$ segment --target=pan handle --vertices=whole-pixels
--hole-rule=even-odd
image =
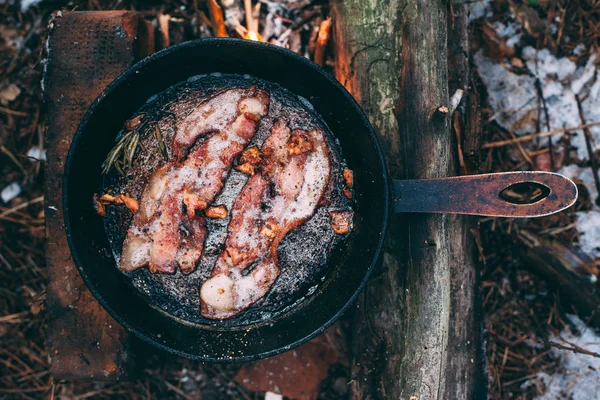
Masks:
[[[507,172],[433,179],[413,180],[393,180],[394,211],[398,213],[407,212],[461,214],[500,217],[537,217],[549,215],[563,210],[574,204],[578,195],[577,187],[573,181],[563,175],[547,172],[525,171],[527,172]],[[534,192],[536,196],[529,201],[521,201],[515,193],[519,188],[519,184],[525,184],[536,189]]]

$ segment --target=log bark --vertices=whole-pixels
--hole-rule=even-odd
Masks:
[[[357,304],[353,342],[352,389],[354,398],[432,399],[485,397],[485,382],[481,382],[482,360],[480,323],[476,323],[476,271],[472,258],[468,225],[461,216],[416,215],[392,216],[386,241],[382,267],[378,269]],[[450,129],[450,116],[437,110],[441,106],[449,106],[447,37],[448,3],[440,0],[410,0],[389,2],[381,0],[333,0],[332,5],[336,59],[335,74],[363,107],[381,140],[392,177],[397,179],[454,176],[457,171],[457,147]]]
[[[457,245],[449,250],[454,261],[451,265],[451,304],[449,344],[448,361],[446,392],[454,398],[487,398],[487,370],[483,332],[483,307],[480,295],[480,283],[479,260],[475,246],[473,233],[477,234],[477,222],[473,217],[458,216],[455,223],[454,239]],[[474,71],[471,71],[469,25],[467,5],[453,4],[448,21],[448,62],[450,95],[462,89],[464,95],[452,118],[456,153],[460,161],[458,169],[465,174],[484,172],[479,170],[481,157],[482,130],[480,97],[473,84]]]
[[[597,268],[589,256],[566,245],[553,238],[543,237],[526,230],[521,230],[514,234],[518,243],[516,249],[524,264],[534,272],[559,289],[564,304],[573,306],[579,315],[585,317],[587,323],[600,330],[600,291],[590,277],[597,275]]]

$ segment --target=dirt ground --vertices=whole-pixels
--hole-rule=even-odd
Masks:
[[[75,384],[54,382],[48,372],[48,356],[44,338],[46,319],[44,307],[46,281],[44,252],[43,155],[46,113],[41,88],[48,17],[53,10],[90,10],[131,9],[143,11],[146,19],[158,25],[159,16],[169,21],[168,29],[159,29],[156,43],[174,44],[190,39],[212,35],[207,1],[129,1],[125,0],[51,1],[14,3],[10,0],[0,0],[0,189],[0,307],[0,398],[187,398],[218,399],[224,398],[265,399],[265,392],[246,383],[243,378],[234,379],[240,367],[208,365],[172,357],[142,346],[147,359],[134,380],[113,384]],[[592,284],[580,288],[589,298],[597,299],[598,257],[582,246],[586,234],[577,223],[594,211],[598,190],[595,183],[576,178],[582,196],[574,207],[556,215],[533,220],[480,218],[475,237],[480,255],[490,399],[542,397],[550,385],[539,373],[557,376],[566,372],[564,353],[584,354],[594,360],[593,350],[566,339],[565,332],[584,334],[569,314],[593,325],[594,311],[574,302],[566,284],[557,285],[553,275],[536,262],[527,249],[532,237],[549,241],[548,247],[552,254],[575,254],[584,261],[570,278],[592,280]],[[547,49],[552,57],[569,60],[578,68],[583,68],[600,48],[600,2],[592,0],[469,1],[473,16],[470,28],[473,60],[478,51],[489,65],[502,65],[516,75],[529,75],[525,48]],[[480,150],[480,172],[538,169],[556,171],[571,166],[597,174],[594,161],[599,159],[593,134],[585,135],[593,151],[583,160],[568,133],[554,136],[554,141],[534,140],[518,145],[513,135],[528,134],[506,128],[513,122],[496,104],[494,94],[485,76],[474,73],[472,85],[482,99],[483,132],[484,144],[508,140],[508,144]],[[329,51],[315,55],[317,32],[328,14],[327,1],[287,0],[277,3],[264,3],[257,17],[263,39],[284,46],[319,61],[330,69],[334,61]],[[349,396],[347,383],[351,379],[343,343],[349,323],[342,320],[331,337],[340,342],[335,354],[326,356],[325,380],[320,384],[318,399],[343,399]],[[544,94],[545,83],[533,74],[539,93],[534,111],[522,124],[532,124],[535,133],[569,126],[552,126],[553,111]],[[238,10],[224,22],[230,35],[245,36],[248,32],[233,28],[236,14],[244,27],[243,1],[224,1]],[[576,386],[557,393],[561,398],[580,398]],[[600,371],[595,376],[600,388]]]

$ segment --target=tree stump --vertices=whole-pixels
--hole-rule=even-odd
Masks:
[[[383,265],[377,270],[357,304],[353,342],[352,389],[354,398],[433,399],[485,397],[484,360],[481,348],[481,324],[476,318],[477,271],[473,261],[468,219],[456,216],[414,214],[392,216],[383,258]],[[451,115],[440,106],[449,107],[448,36],[449,3],[441,0],[412,0],[388,2],[381,0],[332,0],[336,57],[335,74],[363,107],[381,140],[392,178],[400,179],[454,176],[458,172],[456,142],[451,130]],[[464,6],[454,6],[455,22],[466,23]],[[457,80],[460,86],[468,86],[468,71],[463,71],[463,77]],[[465,29],[455,33],[461,44],[466,33]],[[458,68],[468,68],[468,62],[460,62]]]

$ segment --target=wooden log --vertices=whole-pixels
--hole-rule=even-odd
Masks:
[[[577,314],[585,317],[590,326],[600,329],[600,291],[595,283],[590,278],[597,275],[597,268],[590,257],[583,253],[577,251],[553,238],[543,237],[526,230],[519,230],[514,234],[519,244],[516,249],[525,266],[546,280],[551,284],[559,288],[564,305],[570,304],[576,309]]]
[[[446,373],[446,392],[452,398],[487,398],[487,388],[488,384],[483,333],[483,307],[480,295],[479,262],[472,233],[477,231],[476,222],[472,217],[456,216],[454,237],[457,242],[450,250],[453,261],[450,266],[451,292],[449,343],[448,348],[453,350],[448,352],[448,365]],[[453,125],[452,129],[456,134],[460,129],[460,134],[451,135],[457,141],[455,149],[459,163],[458,170],[465,174],[483,172],[478,170],[480,164],[481,154],[482,133],[480,100],[478,92],[472,86],[474,72],[470,70],[470,58],[469,25],[467,5],[452,5],[451,11],[448,21],[448,45],[449,93],[454,94],[461,89],[464,95],[452,118]]]
[[[110,317],[95,299],[84,284],[71,257],[64,228],[62,201],[62,190],[64,163],[72,139],[82,118],[90,105],[108,84],[141,56],[153,51],[150,27],[139,19],[138,13],[127,11],[103,11],[99,12],[56,12],[50,22],[51,30],[48,45],[49,53],[44,79],[44,96],[48,109],[48,127],[45,138],[48,151],[45,173],[45,207],[47,244],[46,257],[48,268],[47,306],[48,314],[47,338],[50,358],[50,371],[55,380],[81,381],[92,380],[114,381],[126,376],[131,362],[126,331]]]
[[[476,273],[470,251],[470,235],[464,219],[459,217],[432,215],[392,216],[383,255],[383,266],[378,269],[358,302],[353,342],[352,389],[354,398],[432,399],[485,397],[486,381],[482,382],[476,371],[482,370],[480,325],[475,323]],[[440,0],[408,0],[404,2],[376,0],[333,0],[332,5],[336,59],[335,74],[361,104],[379,135],[392,178],[430,178],[456,175],[456,147],[450,129],[450,116],[437,109],[449,106],[447,40],[448,3]]]

